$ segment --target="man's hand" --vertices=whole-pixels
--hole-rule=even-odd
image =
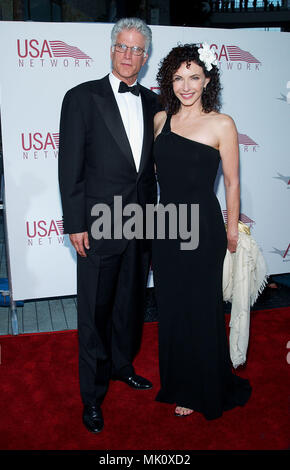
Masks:
[[[80,256],[85,257],[87,256],[85,251],[84,248],[89,249],[89,245],[88,232],[84,232],[80,233],[72,234],[69,235],[70,239],[71,242],[77,252]]]

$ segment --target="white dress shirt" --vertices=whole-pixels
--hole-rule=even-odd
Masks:
[[[120,112],[122,119],[132,151],[136,167],[136,171],[138,172],[140,163],[143,141],[143,113],[141,96],[134,96],[131,92],[121,93],[118,92],[120,81],[113,73],[109,73],[109,78]],[[135,85],[135,83],[130,86]]]

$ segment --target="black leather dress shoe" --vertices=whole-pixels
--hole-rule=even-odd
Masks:
[[[89,431],[93,433],[97,433],[101,432],[104,426],[104,422],[101,409],[99,406],[97,406],[85,405],[83,411],[83,423],[87,429]]]
[[[134,374],[132,376],[126,377],[119,376],[117,377],[113,377],[113,380],[119,380],[125,383],[131,387],[132,388],[139,390],[148,390],[152,388],[153,387],[152,383],[148,380],[138,375]]]

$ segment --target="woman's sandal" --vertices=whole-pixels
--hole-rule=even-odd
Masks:
[[[180,406],[177,405],[175,409],[175,411],[174,415],[178,417],[186,417],[191,415],[194,411],[195,410],[191,410],[191,409]],[[177,408],[182,408],[180,409],[191,411],[188,413],[179,413],[177,412]]]

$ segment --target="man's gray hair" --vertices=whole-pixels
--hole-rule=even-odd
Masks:
[[[145,53],[147,53],[151,43],[152,37],[152,33],[151,29],[147,26],[145,22],[139,18],[133,18],[123,18],[117,21],[112,30],[111,35],[111,46],[113,47],[116,42],[117,35],[124,30],[130,30],[134,29],[143,35],[145,39]]]

